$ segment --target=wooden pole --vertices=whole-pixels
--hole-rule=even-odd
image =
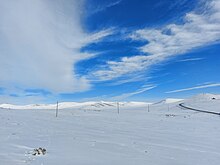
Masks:
[[[57,100],[56,112],[56,117],[58,117],[58,102]]]
[[[117,109],[119,115],[119,102],[117,102]]]

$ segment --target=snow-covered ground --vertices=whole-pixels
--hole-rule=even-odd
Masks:
[[[201,95],[185,100],[166,99],[166,100],[152,104],[140,102],[126,102],[120,103],[120,113],[118,114],[117,107],[117,103],[111,102],[59,103],[59,111],[57,119],[55,115],[56,104],[52,105],[36,105],[18,106],[6,104],[0,105],[0,165],[24,165],[28,164],[35,165],[110,165],[202,165],[215,165],[219,164],[220,158],[220,116],[181,109],[178,104],[183,102],[187,106],[213,111],[220,111],[220,101],[217,95]],[[32,155],[34,149],[44,147],[47,151],[45,155],[36,156]]]

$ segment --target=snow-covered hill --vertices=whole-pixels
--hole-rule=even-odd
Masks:
[[[88,109],[106,109],[110,108],[115,107],[117,106],[117,102],[110,102],[100,101],[98,102],[81,102],[83,103],[77,102],[64,102],[58,103],[59,110],[60,109],[69,109],[73,108]],[[57,105],[58,104],[40,104],[22,105],[4,104],[0,104],[0,108],[5,109],[42,109],[56,109]],[[146,106],[152,103],[142,102],[119,102],[119,106],[128,107],[137,107]]]
[[[207,101],[214,100],[220,100],[220,95],[213,94],[207,93],[202,93],[204,94],[199,94],[192,97],[186,100],[189,102]]]
[[[170,104],[179,102],[185,100],[183,99],[169,98],[162,100],[158,102],[154,103],[154,105],[159,104],[157,105],[162,104]]]
[[[203,94],[200,94],[192,97],[185,100],[184,99],[184,104],[187,106],[192,107],[197,109],[210,111],[220,113],[220,95],[211,94],[207,93]]]

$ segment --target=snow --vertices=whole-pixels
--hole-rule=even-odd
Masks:
[[[107,107],[113,108],[111,107],[117,106],[117,102],[109,102],[102,101],[98,102],[81,102],[83,103],[77,102],[64,102],[58,103],[59,109],[66,109],[75,108],[86,109],[90,109],[95,107],[96,108],[103,108],[104,106],[105,110]],[[57,106],[57,104],[40,104],[22,105],[4,104],[0,104],[0,108],[9,109],[45,109],[55,109]],[[134,107],[144,106],[152,103],[140,102],[120,102],[118,103],[122,106],[126,106],[124,105],[131,107],[136,106]]]
[[[192,97],[186,100],[189,102],[200,102],[205,101],[216,100],[220,100],[220,95],[205,93],[204,94],[200,94]]]
[[[168,99],[165,99],[155,103],[153,104],[167,104],[176,103],[184,100],[182,99],[170,98],[166,98]]]
[[[197,108],[195,109],[206,110],[210,111],[219,112],[220,114],[220,95],[208,94],[201,94],[197,95],[193,97],[186,100],[185,101],[185,105],[188,105],[186,106]]]
[[[195,112],[182,109],[178,106],[179,102],[174,102],[167,104],[152,104],[141,102],[120,102],[120,113],[117,112],[117,103],[111,102],[93,102],[77,103],[72,102],[68,103],[59,103],[60,110],[56,119],[55,112],[56,104],[44,105],[34,105],[20,106],[5,104],[0,106],[0,144],[1,148],[0,153],[0,164],[3,165],[71,165],[75,164],[80,165],[147,165],[162,165],[166,164],[173,165],[214,165],[219,164],[220,156],[220,129],[219,124],[220,120],[220,116],[216,115]],[[197,99],[201,97],[196,96],[186,100],[181,100],[184,104],[217,111],[220,106],[220,101],[211,99]],[[47,149],[46,155],[35,156],[29,153],[40,147]]]

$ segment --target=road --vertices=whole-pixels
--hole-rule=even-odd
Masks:
[[[195,111],[204,113],[208,113],[216,115],[220,115],[220,113],[219,112],[215,112],[211,111],[203,110],[193,108],[183,105],[185,103],[180,103],[179,106],[184,109]]]

